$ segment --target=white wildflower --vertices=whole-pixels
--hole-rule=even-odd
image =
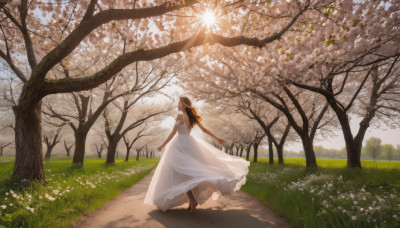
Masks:
[[[7,208],[7,206],[6,205],[2,205],[0,206],[3,210]]]
[[[352,200],[355,196],[353,193],[350,193],[350,197]]]
[[[357,216],[351,216],[351,218],[353,221],[357,220]]]

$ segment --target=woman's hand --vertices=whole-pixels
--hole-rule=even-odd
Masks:
[[[164,146],[165,145],[162,145],[158,147],[157,150],[161,152],[161,151]]]
[[[217,138],[217,140],[220,144],[224,144],[225,142],[225,140],[220,138]]]

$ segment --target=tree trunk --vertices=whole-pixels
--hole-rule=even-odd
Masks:
[[[130,148],[127,147],[127,149],[125,161],[127,162],[129,158],[130,152]]]
[[[251,151],[252,144],[249,144],[247,148],[246,149],[246,160],[249,161],[250,149]]]
[[[269,137],[268,141],[269,157],[269,164],[274,164],[274,160],[273,149],[273,143],[271,138]]]
[[[311,139],[307,136],[302,135],[300,136],[302,141],[303,147],[305,153],[306,163],[306,167],[317,167],[317,164],[315,154],[313,148],[313,144]]]
[[[137,161],[139,161],[140,150],[137,150],[136,162]]]
[[[48,160],[50,159],[51,155],[51,154],[53,147],[49,146],[48,145],[47,150],[45,155],[45,159]]]
[[[119,139],[118,141],[114,139],[109,139],[109,142],[107,154],[106,164],[115,164],[115,156],[118,143]]]
[[[239,157],[242,157],[243,155],[244,148],[242,145],[240,149]]]
[[[253,145],[254,153],[254,157],[253,162],[256,163],[257,163],[258,157],[258,145],[259,147],[258,143],[254,143]]]
[[[278,156],[278,164],[284,164],[283,151],[283,144],[281,145],[279,145],[276,147]]]
[[[14,106],[13,109],[15,116],[15,139],[16,151],[14,167],[12,175],[13,178],[23,178],[31,180],[40,180],[45,184],[45,176],[43,166],[43,162],[42,145],[41,141],[42,137],[41,114],[41,99],[36,103],[29,102],[29,103],[20,100],[20,104],[18,106]]]
[[[353,137],[348,119],[346,114],[341,113],[337,113],[337,116],[342,129],[343,134],[346,146],[347,154],[347,167],[352,168],[361,168],[361,161],[360,156],[361,154],[362,142],[356,142]]]
[[[75,133],[75,149],[73,159],[73,164],[75,165],[82,166],[83,164],[85,153],[86,140],[87,136],[87,131],[80,130],[78,129]]]

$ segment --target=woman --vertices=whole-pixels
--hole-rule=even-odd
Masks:
[[[210,197],[215,200],[221,195],[232,194],[242,186],[246,181],[246,177],[248,170],[249,162],[239,157],[231,156],[202,140],[190,135],[191,130],[195,125],[199,126],[201,130],[217,140],[221,144],[226,142],[222,139],[217,137],[202,125],[202,120],[196,109],[192,105],[191,101],[186,97],[180,97],[178,105],[178,110],[183,112],[176,117],[176,121],[172,131],[163,144],[157,148],[160,152],[164,147],[164,152],[155,171],[144,200],[144,203],[156,206],[163,211],[176,206],[186,203],[189,197],[189,207],[190,213],[194,213],[195,209],[198,204],[202,204]]]

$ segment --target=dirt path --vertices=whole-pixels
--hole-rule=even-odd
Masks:
[[[155,206],[147,205],[143,203],[144,198],[154,172],[154,169],[150,174],[137,183],[127,189],[110,201],[106,203],[98,210],[81,217],[73,227],[80,227],[84,228],[97,227],[123,228],[134,227],[150,227],[185,228],[189,227],[194,228],[199,227],[203,228],[222,227],[246,227],[250,228],[263,227],[290,227],[290,224],[272,210],[261,203],[254,197],[240,190],[229,196],[222,196],[217,201],[209,200],[205,204],[197,206],[195,214],[189,214],[186,209],[189,204],[186,204],[170,209],[165,212],[158,210]]]

